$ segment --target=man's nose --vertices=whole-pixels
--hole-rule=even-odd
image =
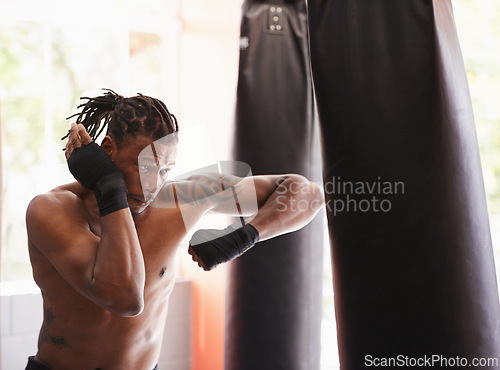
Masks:
[[[159,171],[150,171],[152,172],[147,175],[146,174],[144,181],[142,182],[143,184],[143,190],[145,195],[148,194],[153,194],[157,192],[157,191],[161,186],[161,177],[159,173]]]

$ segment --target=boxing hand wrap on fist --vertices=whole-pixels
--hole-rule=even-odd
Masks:
[[[102,217],[121,209],[128,208],[127,191],[123,175],[113,162],[109,156],[99,145],[92,141],[90,143],[74,149],[68,159],[68,166],[70,171],[76,179],[84,187],[88,189],[93,190],[98,203],[100,215]]]
[[[242,226],[240,221],[222,230],[206,229],[199,230],[194,233],[189,243],[191,248],[201,260],[205,266],[206,270],[210,270],[221,263],[227,262],[236,258],[244,253],[259,241],[259,233],[252,225],[248,223]]]

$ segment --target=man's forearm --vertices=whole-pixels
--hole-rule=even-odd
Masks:
[[[249,222],[259,231],[259,239],[262,241],[283,234],[297,230],[303,227],[311,221],[324,204],[324,196],[321,186],[308,180],[304,177],[299,175],[287,175],[282,178],[273,192],[259,209],[257,213]]]
[[[96,258],[91,280],[92,290],[104,306],[109,310],[123,316],[135,316],[141,312],[144,304],[143,299],[145,279],[145,269],[143,256],[133,220],[128,208],[111,213],[101,218],[102,231],[101,240],[97,251]]]

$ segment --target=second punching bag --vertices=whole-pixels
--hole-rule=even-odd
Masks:
[[[323,140],[324,178],[333,261],[335,300],[341,368],[356,370],[375,365],[408,368],[414,366],[454,367],[499,368],[500,354],[500,310],[480,161],[468,87],[449,0],[311,0],[309,4],[312,67]]]
[[[320,182],[320,166],[314,154],[316,134],[313,123],[312,85],[310,75],[305,0],[287,1],[264,1],[248,0],[244,2],[241,29],[241,46],[236,115],[235,159],[250,164],[253,174],[298,173]],[[226,370],[319,370],[320,346],[322,262],[323,244],[321,215],[313,223],[301,230],[259,243],[243,256],[231,262],[227,311],[226,344]]]

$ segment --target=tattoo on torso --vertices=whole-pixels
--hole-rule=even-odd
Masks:
[[[54,321],[55,317],[51,308],[47,308],[45,310],[44,321],[40,333],[38,344],[38,349],[46,342],[52,343],[52,344],[56,345],[58,349],[71,348],[71,347],[67,342],[65,337],[61,336],[51,335],[49,331],[51,323]]]

